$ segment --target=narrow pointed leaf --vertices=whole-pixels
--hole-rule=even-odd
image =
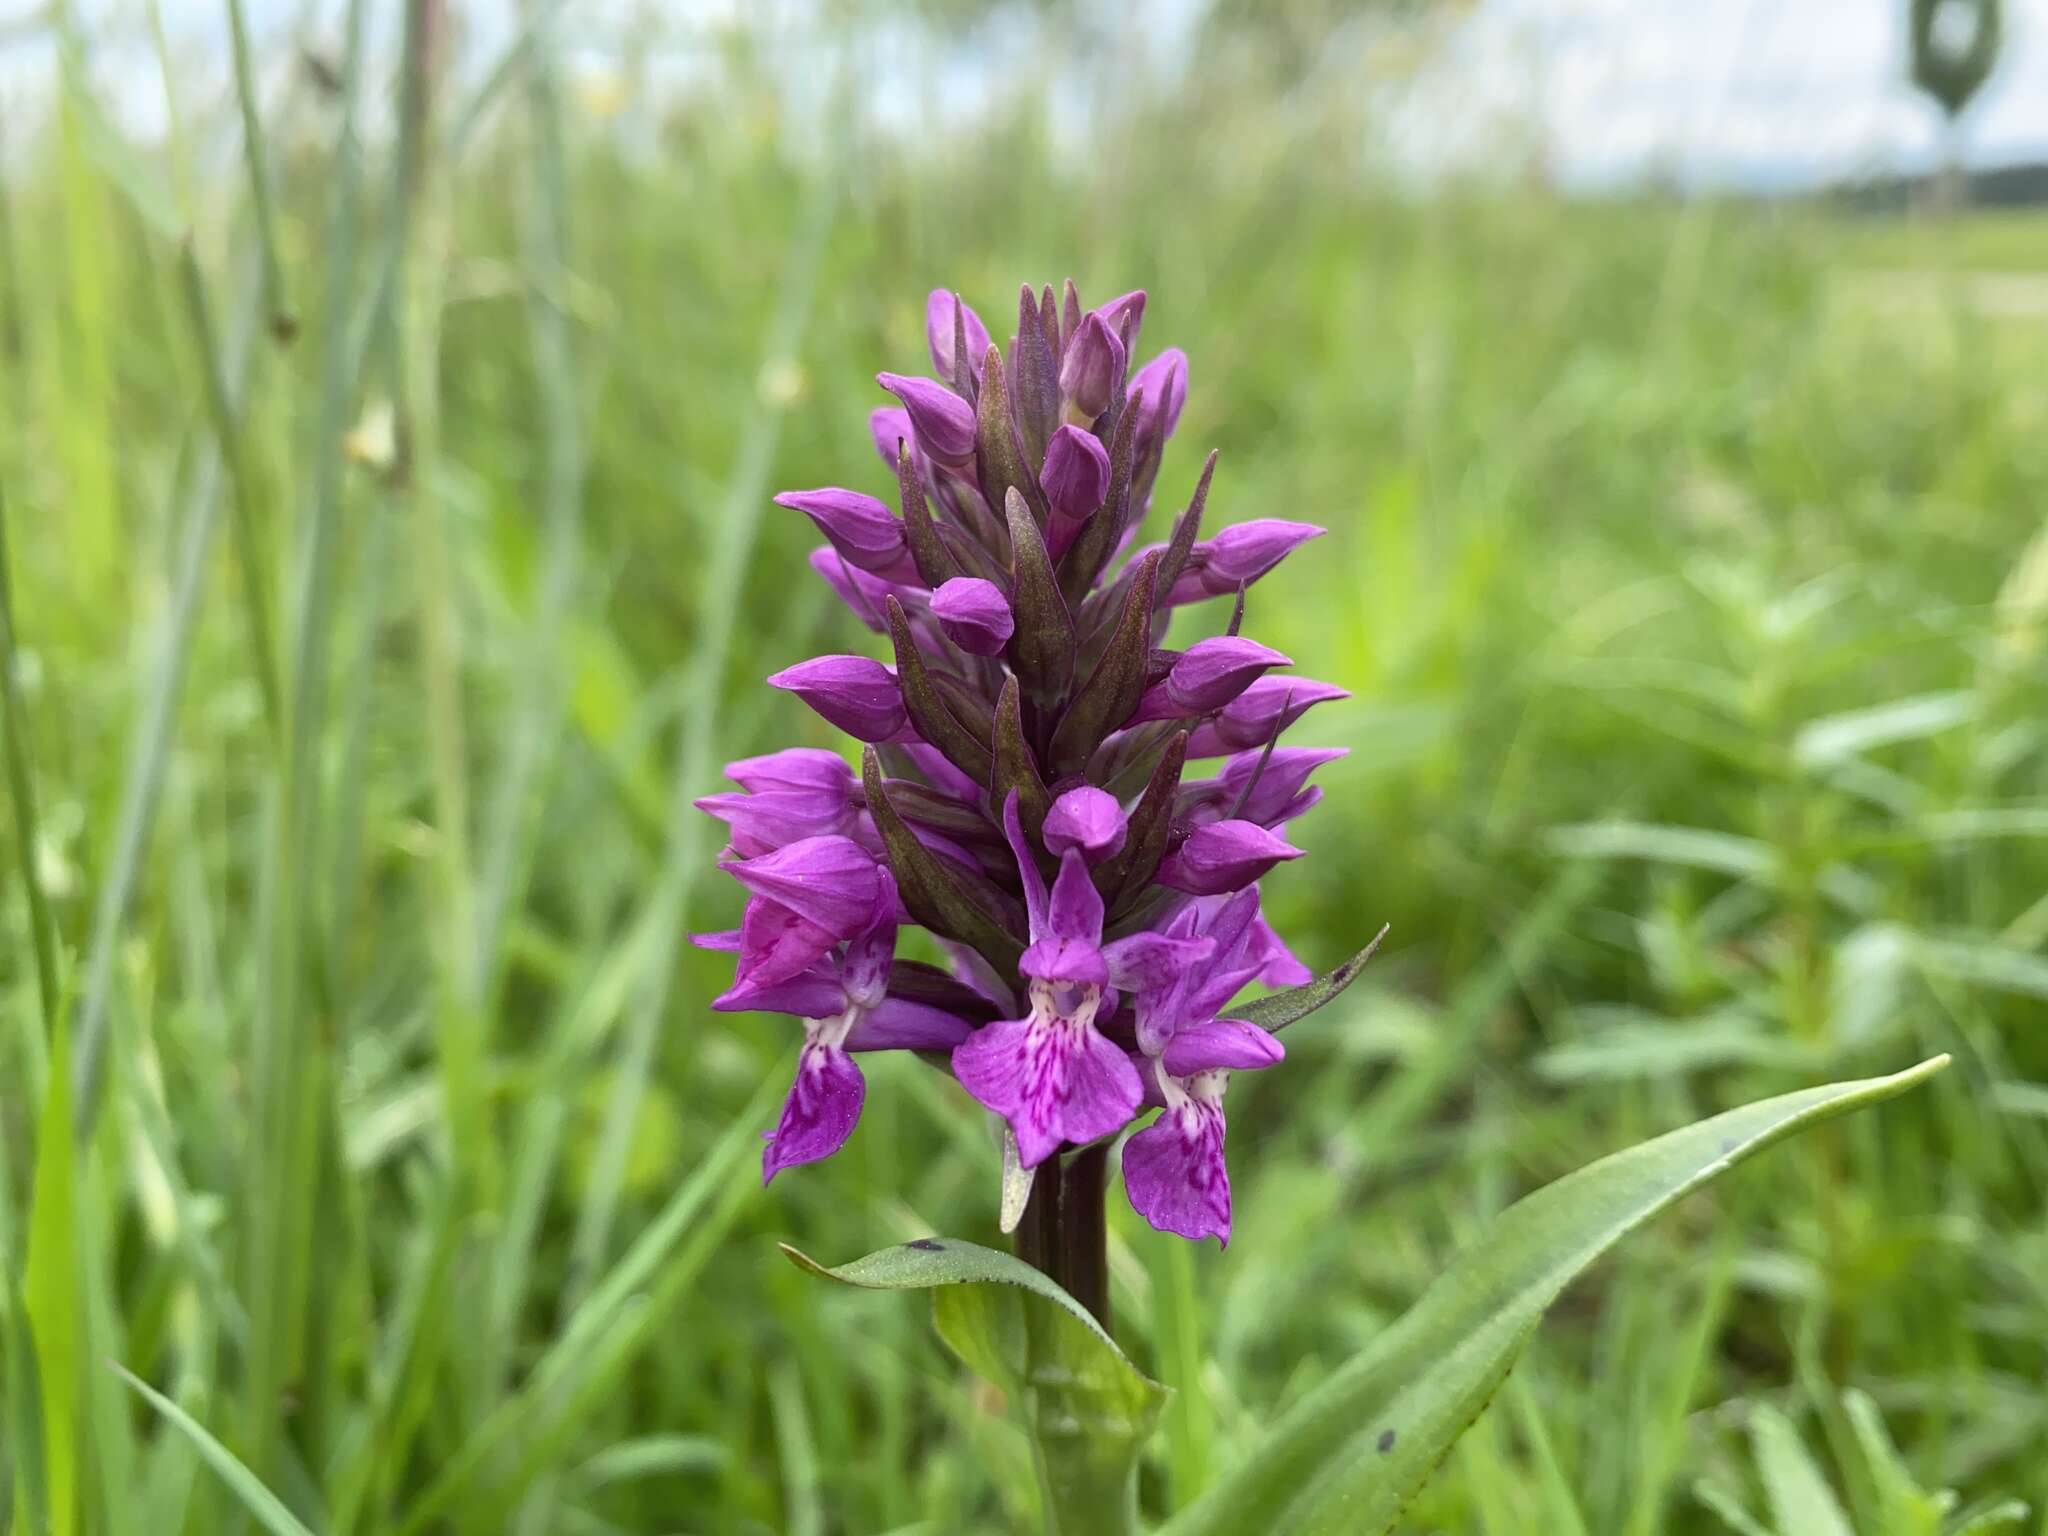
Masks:
[[[914,919],[937,934],[969,945],[1005,975],[1010,973],[1023,953],[1023,945],[983,893],[971,891],[964,871],[958,871],[929,850],[916,838],[888,798],[876,753],[871,748],[863,755],[863,781],[866,803],[887,851],[889,865],[905,904]]]
[[[213,1468],[251,1517],[274,1536],[313,1536],[308,1527],[235,1455],[185,1410],[123,1367],[116,1365],[112,1367],[146,1402],[191,1441],[201,1457]]]
[[[899,489],[899,507],[905,526],[905,537],[921,579],[926,586],[934,588],[963,573],[958,562],[940,537],[906,444],[899,440],[897,470]]]
[[[1160,556],[1148,555],[1128,590],[1119,623],[1093,673],[1071,702],[1054,735],[1048,766],[1054,778],[1080,769],[1098,742],[1130,718],[1143,694],[1150,658],[1149,630]]]
[[[1006,649],[1010,665],[1036,704],[1051,705],[1062,699],[1070,683],[1076,655],[1076,628],[1038,528],[1020,493],[1013,489],[1007,493],[1005,508],[1012,543],[1014,584],[1011,601],[1016,626]]]
[[[1020,814],[1033,847],[1039,846],[1041,829],[1052,799],[1023,733],[1020,689],[1015,677],[1006,679],[996,708],[993,742],[994,765],[991,776],[989,805],[992,813],[999,814],[1011,791],[1018,793]]]
[[[1230,1017],[1253,1023],[1270,1032],[1275,1032],[1314,1013],[1332,1001],[1345,990],[1369,962],[1389,930],[1384,926],[1367,945],[1332,971],[1310,981],[1231,1008]]]
[[[1048,440],[1058,424],[1059,396],[1055,343],[1048,340],[1045,321],[1058,322],[1050,301],[1042,313],[1028,284],[1020,292],[1018,332],[1012,355],[1011,391],[1013,408],[1024,464],[1034,466],[1042,462]]]
[[[1170,594],[1196,543],[1218,454],[1211,449],[1189,503],[1176,523],[1168,546],[1164,554],[1159,575],[1161,594]],[[1162,602],[1160,612],[1162,633],[1171,608]]]
[[[1892,1076],[1813,1088],[1738,1108],[1601,1160],[1523,1199],[1496,1220],[1403,1317],[1280,1418],[1234,1473],[1162,1528],[1158,1536],[1229,1536],[1254,1529],[1268,1536],[1365,1536],[1386,1532],[1498,1388],[1543,1314],[1567,1284],[1623,1237],[1679,1199],[1762,1149],[1810,1125],[1899,1094],[1947,1065],[1944,1055]]]
[[[1032,466],[1037,461],[1027,461],[1013,415],[1009,384],[999,350],[991,345],[985,357],[980,396],[977,405],[977,446],[981,489],[988,505],[1000,521],[1008,490],[1015,488],[1024,496],[1036,519],[1042,524],[1048,514]]]
[[[980,785],[988,783],[991,760],[986,737],[977,740],[973,731],[956,716],[939,692],[910,633],[907,617],[893,593],[886,602],[887,623],[894,648],[898,682],[906,710],[919,735]]]

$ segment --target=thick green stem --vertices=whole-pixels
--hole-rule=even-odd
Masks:
[[[1148,1426],[1135,1423],[1061,1356],[1066,1335],[1036,1324],[1030,1328],[1028,1377],[1032,1397],[1027,1409],[1039,1461],[1049,1536],[1128,1536],[1137,1529],[1135,1485],[1136,1458]],[[1109,1330],[1111,1324],[1106,1249],[1107,1143],[1053,1158],[1040,1167],[1017,1236],[1017,1254],[1053,1279]]]

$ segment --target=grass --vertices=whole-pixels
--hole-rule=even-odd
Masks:
[[[46,120],[10,123],[0,460],[13,598],[0,992],[2,1509],[24,1530],[155,1534],[294,1527],[235,1494],[241,1466],[316,1533],[1001,1531],[1032,1519],[1028,1448],[995,1402],[949,1366],[915,1306],[818,1286],[775,1256],[781,1236],[830,1261],[933,1230],[992,1241],[997,1151],[969,1102],[913,1060],[877,1062],[861,1131],[833,1163],[757,1188],[752,1156],[792,1057],[784,1023],[708,1012],[725,966],[680,941],[737,911],[689,803],[728,757],[829,733],[758,679],[811,651],[872,647],[802,566],[806,529],[766,504],[783,485],[885,486],[862,427],[876,369],[918,366],[923,291],[947,283],[995,314],[1020,279],[1151,289],[1146,337],[1190,351],[1194,385],[1159,499],[1177,504],[1213,444],[1220,516],[1311,516],[1333,532],[1252,594],[1250,630],[1355,693],[1300,734],[1351,748],[1270,895],[1276,923],[1320,966],[1393,923],[1371,974],[1231,1096],[1239,1234],[1228,1253],[1183,1250],[1121,1210],[1111,1237],[1117,1318],[1139,1362],[1178,1388],[1142,1490],[1155,1511],[1196,1493],[1289,1401],[1403,1307],[1486,1214],[1593,1156],[1745,1098],[1953,1050],[1960,1070],[1879,1114],[1826,1128],[1665,1220],[1567,1299],[1501,1397],[1410,1513],[1414,1531],[1708,1532],[1913,1529],[1914,1488],[2048,1509],[2048,899],[2044,321],[1985,306],[1976,274],[2039,272],[2038,218],[1886,226],[1795,207],[1566,205],[1528,188],[1395,197],[1220,70],[1178,96],[1104,100],[1081,158],[1031,109],[934,142],[899,143],[842,110],[876,44],[839,32],[806,54],[801,92],[749,33],[712,37],[714,87],[653,113],[624,59],[625,113],[611,118],[552,6],[535,4],[486,69],[387,111],[427,70],[338,69],[339,88],[256,67],[263,145],[244,167],[239,93],[182,100],[177,148],[123,139],[80,68]]]

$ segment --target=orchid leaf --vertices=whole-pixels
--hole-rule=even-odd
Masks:
[[[1943,1068],[1944,1055],[1892,1076],[1811,1088],[1738,1108],[1600,1160],[1523,1199],[1495,1220],[1481,1239],[1456,1260],[1405,1315],[1280,1418],[1234,1472],[1161,1529],[1159,1536],[1360,1536],[1386,1532],[1495,1393],[1546,1310],[1570,1282],[1634,1228],[1753,1154],[1803,1128],[1904,1092]]]
[[[1164,1404],[1168,1391],[1139,1372],[1085,1308],[1049,1277],[1012,1254],[949,1238],[926,1238],[887,1248],[840,1266],[825,1266],[785,1244],[781,1250],[799,1267],[824,1278],[867,1289],[932,1291],[935,1328],[958,1358],[1022,1406],[1042,1456],[1049,1530],[1060,1536],[1104,1536],[1135,1531],[1135,1475],[1138,1458]]]

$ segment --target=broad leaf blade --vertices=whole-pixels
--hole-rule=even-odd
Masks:
[[[1047,1528],[1062,1535],[1134,1531],[1134,1475],[1138,1456],[1166,1399],[1166,1389],[1139,1372],[1084,1307],[1046,1275],[1011,1254],[948,1238],[927,1238],[885,1249],[836,1268],[824,1266],[786,1244],[781,1249],[796,1265],[822,1277],[869,1289],[931,1289],[936,1329],[964,1363],[1014,1397],[1023,1398],[1042,1457],[1050,1510]]]
[[[1521,1200],[1493,1223],[1481,1242],[1460,1256],[1400,1320],[1285,1415],[1236,1472],[1162,1529],[1160,1536],[1310,1536],[1364,1536],[1388,1530],[1456,1440],[1487,1404],[1542,1315],[1567,1284],[1622,1237],[1668,1206],[1755,1153],[1802,1128],[1903,1092],[1947,1065],[1944,1055],[1896,1075],[1813,1088],[1739,1108],[1601,1160]]]

